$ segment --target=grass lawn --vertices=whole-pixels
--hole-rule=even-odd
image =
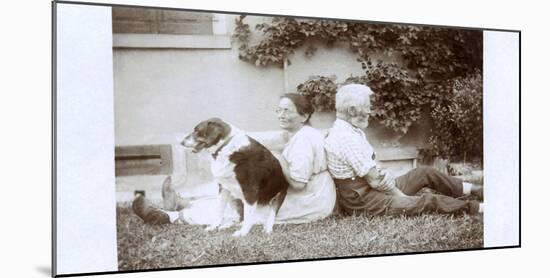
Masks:
[[[258,224],[245,238],[234,238],[230,235],[238,228],[234,227],[222,231],[204,232],[204,227],[184,224],[151,226],[146,224],[135,215],[128,204],[118,204],[117,211],[118,262],[120,271],[147,269],[211,265],[324,258],[415,252],[479,248],[483,247],[483,216],[457,215],[453,216],[443,215],[425,215],[414,217],[380,217],[370,218],[362,216],[333,216],[318,222],[303,224],[275,225],[273,233],[269,235],[264,234]]]

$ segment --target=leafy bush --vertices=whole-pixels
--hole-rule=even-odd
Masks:
[[[429,141],[435,155],[449,157],[455,160],[469,161],[469,160],[482,158],[483,150],[483,133],[482,84],[482,77],[480,72],[477,72],[470,76],[454,80],[452,85],[453,93],[450,99],[441,102],[430,112],[431,116],[434,120],[434,124]]]

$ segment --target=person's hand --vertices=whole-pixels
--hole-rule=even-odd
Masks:
[[[395,178],[390,172],[384,169],[382,169],[379,171],[381,176],[382,174],[383,176],[383,177],[378,186],[376,189],[380,191],[387,191],[391,189],[396,187]]]

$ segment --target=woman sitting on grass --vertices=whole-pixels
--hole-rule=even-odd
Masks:
[[[314,110],[310,102],[303,96],[296,94],[285,94],[280,99],[279,104],[276,110],[280,126],[285,132],[287,141],[281,154],[274,154],[279,160],[286,178],[290,185],[285,199],[276,217],[276,223],[306,223],[322,219],[332,214],[336,201],[336,191],[334,183],[328,171],[323,136],[319,131],[309,126],[309,119]],[[133,203],[134,212],[147,223],[156,224],[172,223],[182,221],[190,224],[207,225],[215,213],[213,198],[192,201],[181,198],[171,186],[171,182],[167,179],[163,184],[162,193],[164,209],[156,208],[142,196],[137,196]],[[234,206],[226,215],[227,221],[235,221],[239,219],[238,208]],[[203,205],[208,202],[213,205]]]
[[[281,97],[277,111],[280,127],[288,133],[289,140],[286,144],[281,156],[277,156],[281,164],[284,173],[290,185],[286,198],[276,218],[277,223],[300,223],[309,222],[325,218],[333,212],[336,201],[336,192],[334,183],[328,171],[324,143],[324,138],[321,133],[309,125],[309,120],[314,109],[311,103],[303,96],[296,94],[286,94]]]

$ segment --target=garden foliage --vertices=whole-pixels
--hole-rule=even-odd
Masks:
[[[261,35],[261,40],[254,45],[250,44],[251,27],[245,23],[246,16],[240,16],[236,21],[234,37],[240,42],[239,59],[261,66],[283,66],[290,63],[290,57],[299,48],[304,47],[306,56],[315,55],[315,44],[321,42],[331,46],[346,44],[350,50],[357,54],[357,60],[365,71],[365,75],[348,78],[344,83],[360,83],[368,85],[374,92],[373,107],[374,118],[396,131],[406,133],[413,123],[419,120],[427,111],[434,123],[430,136],[430,152],[441,157],[464,160],[482,156],[482,60],[483,48],[481,31],[455,28],[434,27],[410,25],[386,24],[316,19],[304,19],[285,17],[273,17],[272,21],[258,24],[254,27]],[[297,91],[311,99],[318,111],[334,111],[334,96],[338,87],[334,77],[316,76],[297,86]]]

